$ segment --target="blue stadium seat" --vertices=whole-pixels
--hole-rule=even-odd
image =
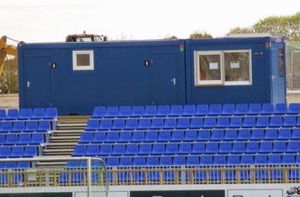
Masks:
[[[269,125],[269,117],[265,116],[260,116],[258,117],[257,118],[256,127],[268,127]]]
[[[234,154],[246,153],[245,152],[246,148],[246,144],[243,142],[235,142],[237,143],[233,143],[232,152]]]
[[[31,108],[21,108],[19,111],[18,119],[21,120],[25,120],[30,119],[32,115],[32,111]]]
[[[271,164],[281,164],[281,156],[279,155],[269,155],[268,159],[268,163]]]
[[[210,130],[200,130],[198,133],[198,138],[196,138],[200,141],[206,141],[210,140],[211,136],[211,134]]]
[[[44,119],[57,119],[58,115],[57,108],[53,107],[48,107],[47,109],[46,107]]]
[[[259,152],[259,143],[257,142],[248,142],[246,146],[246,153],[255,153]]]
[[[144,141],[147,142],[153,142],[157,141],[158,137],[158,132],[156,131],[147,131],[146,133],[145,131],[145,136]]]
[[[126,153],[126,148],[125,144],[114,144],[113,147],[113,153],[112,151],[111,155],[120,155],[118,156],[123,155]]]
[[[291,139],[292,133],[291,129],[286,128],[282,128],[278,130],[278,135],[277,139],[280,140],[287,140]]]
[[[10,156],[11,150],[9,146],[0,146],[0,158],[8,158]]]
[[[131,140],[131,132],[127,131],[121,131],[119,134],[119,138],[118,142],[130,142]]]
[[[159,158],[156,156],[151,156],[146,158],[146,162],[147,166],[158,166],[159,164]]]
[[[283,157],[280,159],[282,159],[282,163],[285,164],[294,164],[295,162],[295,155],[285,155],[287,154],[281,156]]]
[[[169,119],[165,119],[165,122],[163,127],[166,129],[173,129],[177,127],[177,120],[174,118],[167,118]]]
[[[112,125],[111,130],[121,130],[125,128],[125,120],[123,119],[114,119]]]
[[[6,122],[1,122],[0,132],[3,133],[7,133],[11,131],[12,129],[12,123],[10,122],[8,122],[4,121]]]
[[[117,116],[119,112],[118,111],[118,107],[116,106],[107,106],[106,109],[106,114],[105,112],[104,117],[111,117],[109,118],[117,117]]]
[[[212,130],[211,135],[211,140],[214,141],[220,141],[224,139],[224,131],[219,129],[214,129],[216,130]]]
[[[31,140],[30,144],[41,144],[45,142],[45,138],[43,133],[33,133],[31,136]]]
[[[33,108],[32,113],[31,119],[36,120],[43,119],[45,117],[46,113],[44,108]]]
[[[151,154],[152,150],[152,145],[150,144],[141,144],[139,148],[139,154],[142,155],[147,155]]]
[[[169,116],[181,116],[183,113],[183,106],[181,105],[171,105],[170,110]]]
[[[113,146],[110,144],[104,144],[100,145],[99,155],[102,156],[110,156],[113,152]]]
[[[152,119],[151,124],[151,129],[162,129],[164,126],[164,120],[161,118],[154,118],[156,119]]]
[[[97,156],[99,153],[99,145],[91,144],[93,145],[86,145],[86,151],[85,156]]]
[[[251,128],[256,126],[256,118],[253,116],[246,116],[248,117],[244,117],[243,123],[243,127],[246,128]]]
[[[238,134],[237,130],[233,129],[228,129],[230,130],[226,130],[225,133],[223,141],[224,140],[230,141],[237,140],[238,136]]]
[[[74,150],[72,156],[84,156],[86,152],[86,146],[87,145],[77,144],[74,146]]]
[[[242,129],[238,131],[238,136],[237,140],[249,140],[251,138],[251,134],[249,129]]]
[[[7,134],[5,140],[4,144],[7,145],[12,145],[17,144],[18,140],[18,135],[16,134]]]
[[[251,140],[263,140],[265,135],[264,131],[265,130],[261,129],[257,128],[259,129],[253,129],[252,132],[251,136]]]
[[[158,137],[157,141],[162,142],[166,142],[171,140],[171,132],[169,131],[161,131],[158,133]]]
[[[89,143],[93,142],[93,137],[94,137],[92,132],[84,132],[82,133],[81,133],[79,141],[79,143]]]
[[[0,109],[0,120],[4,120],[6,116],[6,110],[4,109]]]
[[[21,161],[17,162],[17,169],[22,169],[22,170],[30,168],[30,162],[28,161]]]
[[[139,150],[138,144],[127,144],[126,151],[126,155],[134,155],[138,154]]]
[[[23,157],[34,157],[38,155],[38,150],[36,146],[25,146],[24,151]]]
[[[132,136],[131,141],[134,142],[140,142],[144,141],[144,136],[145,138],[144,133],[143,131],[134,131],[136,132],[132,132]]]
[[[274,110],[274,105],[270,103],[263,103],[262,106],[261,110],[261,114],[273,114]]]
[[[193,118],[191,119],[190,128],[194,129],[198,129],[202,127],[203,126],[202,119],[200,118]]]
[[[50,121],[39,121],[37,130],[35,131],[42,132],[46,132],[50,130],[51,130],[51,125]]]
[[[204,118],[203,127],[204,128],[212,128],[216,127],[216,122],[217,124],[216,119],[217,118],[211,117],[206,117],[208,118]]]
[[[13,123],[13,127],[11,131],[14,132],[20,132],[24,131],[25,127],[25,122],[23,121],[17,121]]]
[[[240,117],[231,117],[230,119],[230,123],[229,127],[233,128],[237,128],[242,127],[243,123],[242,118]]]
[[[189,130],[185,132],[185,136],[184,141],[196,141],[198,138],[198,132],[194,130]]]
[[[300,125],[300,116],[297,116],[296,126],[299,127]]]
[[[9,120],[17,120],[18,118],[19,113],[18,109],[8,109],[7,112],[6,118],[4,119]]]
[[[218,143],[207,143],[206,146],[206,153],[213,154],[217,153],[219,150],[219,148]]]
[[[212,156],[205,155],[201,157],[200,160],[200,164],[203,165],[207,165],[205,166],[209,165],[212,165],[213,163],[213,156]]]
[[[176,130],[172,132],[171,141],[183,141],[184,139],[184,133],[185,135],[184,131],[180,130]]]
[[[159,144],[155,143],[154,145],[153,143],[152,152],[151,154],[156,155],[161,155],[165,153],[165,144]]]
[[[206,152],[205,143],[194,143],[192,146],[192,150],[191,154],[202,154]]]
[[[162,117],[168,116],[170,113],[170,106],[168,105],[159,105],[157,109],[157,116]]]
[[[261,113],[261,105],[258,103],[251,103],[250,105],[249,103],[248,110],[247,114],[256,115]]]
[[[170,154],[171,155],[179,153],[178,152],[178,144],[173,143],[169,143],[167,144],[166,145],[165,154]]]
[[[232,144],[227,142],[225,143],[220,143],[219,148],[219,153],[224,154],[226,154],[231,153],[232,149]]]
[[[139,119],[139,122],[138,129],[147,129],[151,128],[151,120],[147,118],[143,119]]]
[[[177,156],[173,158],[173,165],[180,166],[185,166],[186,164],[186,158],[183,156]]]
[[[93,113],[92,117],[95,118],[100,118],[104,117],[104,115],[106,112],[106,110],[104,106],[96,106],[93,111]]]
[[[294,153],[298,153],[300,149],[300,145],[298,141],[291,141],[287,142],[286,152],[292,153],[290,152]]]
[[[236,104],[236,106],[234,114],[237,115],[244,115],[248,113],[248,105],[243,103],[239,103],[241,104]]]
[[[227,158],[227,164],[230,165],[236,165],[240,164],[241,160],[240,162],[240,156],[234,155],[228,155]]]
[[[88,136],[89,138],[89,139],[86,140],[90,140],[90,139],[90,137],[94,137],[91,139],[93,140],[89,142],[90,144],[90,142],[95,143],[101,143],[106,142],[106,137],[105,132],[96,132],[92,135],[94,136]],[[84,132],[87,133],[91,133],[89,132]],[[91,134],[86,134],[89,135]]]
[[[234,104],[223,104],[222,113],[224,115],[233,115],[235,111],[235,107]]]
[[[276,153],[284,153],[286,150],[286,143],[284,142],[274,142],[273,145],[273,152]]]
[[[284,116],[283,119],[283,126],[288,127],[292,127],[296,126],[297,123],[296,116]]]
[[[177,124],[177,128],[186,129],[186,128],[190,128],[190,119],[188,118],[179,118]]]
[[[80,166],[81,161],[79,160],[71,160],[67,162],[66,165],[67,168],[79,168]]]
[[[38,126],[38,125],[37,121],[27,121],[25,125],[24,132],[33,132],[37,130]]]
[[[288,114],[299,114],[300,112],[300,103],[290,103],[288,109]]]
[[[241,164],[247,165],[252,164],[254,164],[254,157],[251,155],[242,155],[241,158]]]
[[[269,128],[270,127],[281,127],[283,124],[283,120],[281,116],[275,116],[277,115],[273,116],[270,118]]]
[[[259,152],[262,153],[269,153],[273,151],[273,146],[272,142],[262,142],[261,141],[260,146]]]
[[[183,111],[182,116],[194,116],[196,111],[196,109],[195,105],[184,105],[183,107]]]
[[[31,135],[29,134],[23,133],[25,134],[19,134],[18,143],[16,144],[24,144],[24,145],[32,143],[31,142]]]
[[[115,132],[111,131],[113,132],[107,132],[107,133],[106,137],[105,142],[112,143],[117,142],[119,138],[118,133],[119,132]]]
[[[265,132],[265,140],[276,140],[278,136],[278,134],[277,129],[266,129]]]
[[[87,125],[85,129],[87,131],[94,131],[98,129],[99,125],[99,121],[97,120],[89,120],[87,123]]]
[[[216,127],[223,128],[225,128],[229,126],[229,118],[227,117],[218,117],[217,119],[217,123]]]
[[[157,110],[156,106],[152,105],[149,105],[145,106],[145,108],[144,115],[142,116],[148,117],[152,117],[157,115]]]
[[[145,157],[134,157],[133,160],[133,165],[136,166],[145,166],[146,165],[146,161]]]
[[[264,165],[268,164],[268,156],[266,155],[261,154],[259,155],[255,155],[254,163],[258,165]]]
[[[190,143],[180,143],[179,146],[178,154],[190,154],[192,151],[192,144]]]
[[[106,163],[108,167],[112,167],[119,166],[119,158],[117,157],[109,157],[108,159],[107,157]]]
[[[213,160],[213,164],[216,165],[225,165],[227,163],[227,159],[226,156],[222,155],[216,155],[218,156],[214,156]]]
[[[209,111],[209,106],[206,104],[200,104],[196,106],[196,110],[195,115],[198,116],[204,116],[208,115]]]
[[[292,130],[292,134],[291,139],[296,139],[297,140],[298,139],[299,141],[300,137],[300,129],[298,128],[296,128]]]
[[[287,109],[287,105],[284,103],[279,103],[275,104],[274,114],[286,114],[288,110]]]
[[[130,117],[131,115],[131,107],[129,106],[120,106],[118,112],[118,117]]]
[[[101,119],[98,127],[97,130],[110,130],[112,127],[112,120],[108,119],[102,119],[102,121]]]
[[[1,134],[0,137],[0,145],[4,144],[5,140],[5,136],[7,136],[5,134]]]
[[[221,115],[222,113],[222,105],[220,104],[211,104],[209,107],[209,115]]]
[[[144,107],[142,106],[132,106],[132,111],[131,116],[134,117],[140,117],[144,115]]]
[[[126,120],[126,124],[124,129],[128,130],[132,130],[138,128],[138,119],[134,119],[136,118],[132,119],[128,119]]]
[[[186,164],[189,166],[198,166],[200,164],[200,160],[199,156],[188,156],[186,160]]]
[[[8,161],[10,162],[5,162],[5,168],[8,169],[16,169],[17,167],[17,162],[13,161]]]

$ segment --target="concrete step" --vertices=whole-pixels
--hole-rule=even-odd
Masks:
[[[73,149],[76,143],[77,142],[62,143],[58,142],[60,143],[50,143],[44,144],[44,149],[61,149],[65,148],[69,149],[69,148]]]

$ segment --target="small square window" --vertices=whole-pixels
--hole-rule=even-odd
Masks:
[[[94,70],[94,54],[93,50],[88,50],[84,51],[73,51],[73,70]]]

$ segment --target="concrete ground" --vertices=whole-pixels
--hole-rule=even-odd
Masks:
[[[0,94],[0,108],[6,108],[4,109],[13,108],[18,108],[19,106],[19,99],[18,94]],[[288,92],[287,97],[288,104],[289,103],[300,103],[300,91],[296,92]]]

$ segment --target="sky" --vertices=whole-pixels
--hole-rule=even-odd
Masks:
[[[243,27],[251,26],[259,20],[269,16],[273,16],[292,15],[300,11],[300,0],[0,0],[0,36],[3,35],[22,41],[29,42],[51,42],[64,41],[67,34],[81,33],[85,31],[89,33],[108,35],[112,39],[159,39],[167,36],[174,35],[180,38],[188,38],[193,31],[207,32],[211,34],[215,37],[221,37],[225,35],[233,28],[238,26]]]

